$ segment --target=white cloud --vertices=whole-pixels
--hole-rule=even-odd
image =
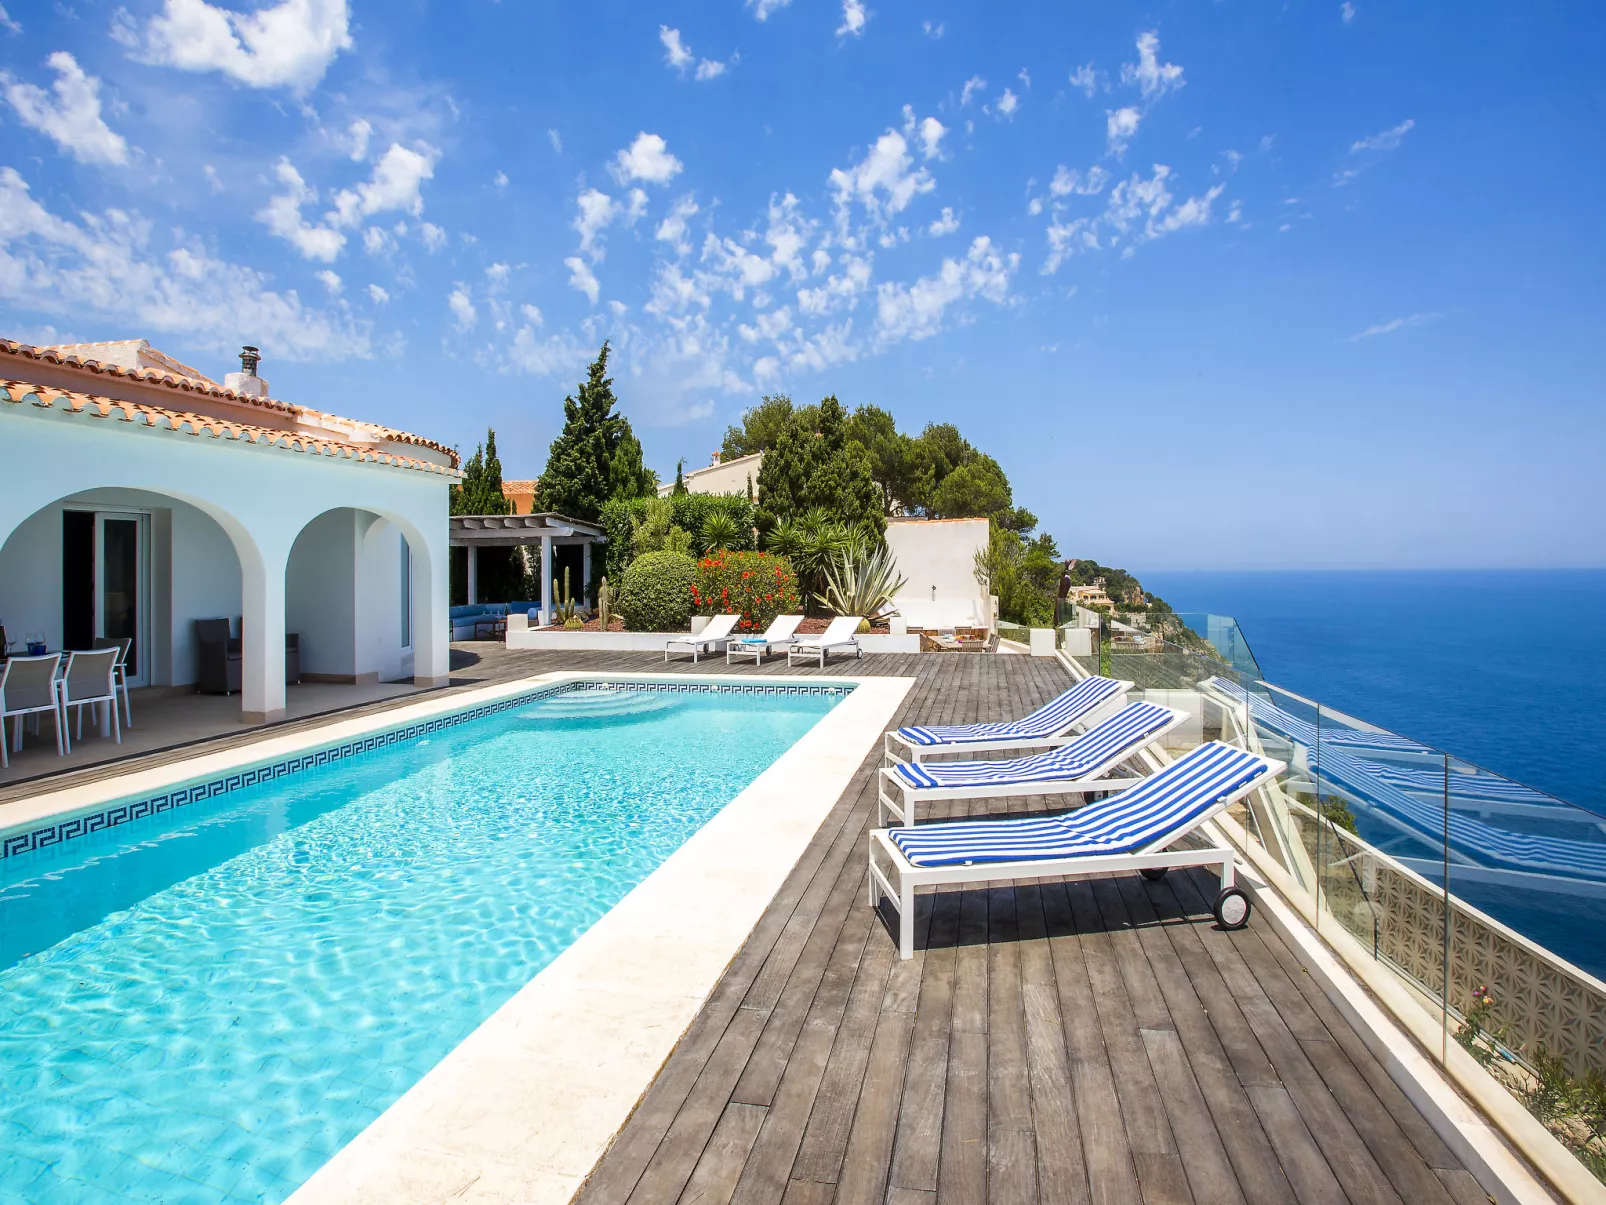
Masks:
[[[933,40],[943,38],[945,31],[945,23],[935,23],[930,20],[926,20],[922,22],[922,30],[925,35]]]
[[[1340,12],[1342,21],[1347,24],[1353,21],[1357,11],[1355,5],[1349,0],[1344,0],[1340,7]]]
[[[1414,127],[1414,119],[1408,119],[1394,127],[1358,140],[1352,144],[1351,153],[1389,151],[1399,148],[1405,135]]]
[[[797,294],[799,308],[810,315],[820,316],[845,308],[850,309],[856,308],[858,297],[868,289],[872,278],[872,260],[867,256],[858,256],[850,253],[842,255],[840,263],[841,271],[830,275],[822,286],[812,289],[800,289]]]
[[[1136,246],[1177,232],[1205,226],[1212,220],[1213,204],[1225,191],[1225,183],[1217,183],[1204,193],[1177,204],[1169,186],[1172,172],[1168,166],[1155,164],[1148,178],[1139,173],[1117,183],[1111,190],[1102,213],[1063,220],[1056,212],[1046,232],[1049,251],[1041,272],[1052,275],[1073,254],[1120,247],[1124,256],[1132,254]],[[1080,179],[1068,172],[1064,178],[1055,173],[1062,192],[1050,185],[1056,196],[1100,192],[1109,177]],[[1227,220],[1236,221],[1242,210],[1236,209]]]
[[[1058,198],[1074,195],[1095,195],[1101,192],[1110,180],[1110,173],[1100,166],[1092,167],[1085,176],[1062,164],[1058,166],[1049,186],[1051,195]]]
[[[23,31],[22,26],[11,17],[4,7],[0,4],[0,27],[4,27],[11,36],[19,36]]]
[[[433,254],[445,246],[447,239],[446,231],[441,227],[425,220],[419,224],[419,235],[427,251]],[[465,235],[465,241],[474,242],[473,236]]]
[[[323,285],[331,297],[341,294],[343,283],[341,277],[331,270],[325,269],[317,272],[315,276]]]
[[[532,304],[527,303],[520,305],[520,313],[532,327],[539,328],[544,325],[544,317],[540,309]]]
[[[1124,83],[1138,85],[1144,100],[1156,99],[1184,85],[1183,68],[1174,64],[1162,64],[1158,61],[1159,39],[1154,30],[1139,34],[1136,45],[1139,52],[1139,62],[1135,64],[1123,64],[1122,79]]]
[[[28,185],[14,169],[0,166],[0,294],[16,312],[62,314],[78,324],[94,322],[125,329],[181,334],[193,344],[225,353],[248,341],[271,349],[273,356],[291,360],[328,360],[371,355],[368,326],[355,323],[341,307],[321,311],[303,304],[294,290],[278,292],[253,268],[213,258],[202,243],[174,230],[167,251],[153,246],[153,224],[124,209],[82,214],[78,223],[52,215],[30,195]]]
[[[1345,342],[1354,342],[1404,329],[1420,326],[1435,320],[1441,316],[1435,312],[1427,312],[1393,319],[1382,323],[1375,324],[1347,338]]]
[[[356,119],[349,127],[346,142],[350,158],[355,161],[360,161],[366,158],[373,127],[366,119]]]
[[[890,128],[878,139],[862,161],[846,169],[833,169],[829,177],[839,211],[843,213],[852,201],[859,200],[873,217],[896,214],[905,208],[916,195],[932,191],[936,183],[926,168],[915,169],[904,134]]]
[[[1020,101],[1007,86],[999,99],[995,102],[997,111],[1005,117],[1010,117],[1017,111]]]
[[[1093,64],[1090,62],[1073,70],[1069,76],[1069,82],[1073,87],[1083,91],[1085,95],[1091,98],[1098,87],[1098,79]]]
[[[931,116],[917,120],[912,106],[906,104],[903,110],[905,121],[903,132],[907,138],[918,139],[923,157],[927,160],[940,157],[942,139],[949,131],[939,120]]]
[[[600,282],[582,257],[574,256],[564,259],[564,265],[570,269],[570,285],[587,296],[593,305],[597,303],[600,292]]]
[[[1044,203],[1040,197],[1033,197],[1029,199],[1027,209],[1029,215],[1034,216],[1040,216],[1044,210]]]
[[[1019,262],[1018,253],[1002,254],[993,247],[989,237],[976,237],[963,259],[945,258],[937,275],[917,279],[913,285],[884,282],[877,289],[876,338],[882,346],[905,339],[922,340],[941,331],[948,308],[961,300],[979,297],[1001,305],[1007,301],[1010,282]]]
[[[370,284],[367,288],[368,295],[373,302],[378,305],[383,305],[388,304],[391,299],[390,293],[382,287],[376,284]]]
[[[1135,107],[1127,106],[1107,113],[1107,139],[1109,152],[1118,156],[1124,153],[1127,145],[1137,132],[1141,118],[1141,111]]]
[[[704,59],[700,61],[694,73],[694,78],[698,81],[707,81],[723,75],[727,70],[729,65],[738,61],[738,56],[733,55],[729,63],[723,61]]]
[[[448,296],[448,306],[454,317],[454,326],[460,332],[467,332],[477,324],[478,314],[465,285],[459,282]]]
[[[966,107],[977,93],[986,88],[986,80],[978,75],[967,80],[963,86],[960,99],[960,107]]]
[[[0,81],[5,97],[24,124],[47,135],[81,163],[124,165],[129,162],[129,149],[125,138],[110,129],[102,118],[98,78],[85,74],[73,56],[64,50],[49,55],[46,63],[58,75],[52,85],[53,96],[37,86],[12,79],[8,74],[0,73]]]
[[[563,149],[563,143],[560,133],[554,128],[549,128],[547,132],[548,140],[555,152],[561,153]]]
[[[566,332],[539,339],[534,332],[541,322],[537,321],[531,326],[523,326],[517,332],[507,352],[505,369],[524,374],[542,376],[572,376],[581,372],[595,354],[595,346],[581,343],[571,334]]]
[[[1030,74],[1027,68],[1023,67],[1017,74],[1017,78],[1022,82],[1024,87],[1029,90],[1032,85]]]
[[[488,266],[485,270],[485,276],[495,285],[504,285],[510,276],[511,268],[507,263],[496,262]]]
[[[950,207],[944,206],[940,216],[928,226],[928,233],[933,236],[940,237],[956,232],[960,225],[960,220]]]
[[[659,25],[659,37],[666,51],[666,63],[675,70],[683,72],[694,63],[695,55],[683,44],[679,30],[665,25]]]
[[[655,232],[655,238],[671,245],[679,256],[690,252],[690,242],[687,236],[687,220],[699,212],[699,207],[691,194],[687,194],[676,201],[668,214],[660,223]]]
[[[256,217],[272,234],[287,241],[306,258],[329,263],[337,257],[347,240],[343,234],[327,225],[310,223],[302,215],[302,207],[316,201],[317,193],[304,179],[287,158],[281,158],[275,168],[275,174],[285,191],[271,197]]]
[[[597,241],[599,234],[621,213],[621,207],[609,196],[593,187],[580,194],[577,200],[578,213],[572,225],[579,235],[581,251],[595,258],[600,258],[601,248]]]
[[[612,170],[616,178],[622,183],[635,180],[658,184],[666,183],[683,169],[681,161],[668,151],[666,142],[660,135],[639,132],[630,147],[617,153]]]
[[[498,170],[493,177],[493,186],[500,190],[504,190],[508,185],[509,179],[505,172]]]
[[[213,194],[218,194],[225,190],[224,186],[215,167],[206,163],[203,167],[203,173]]]
[[[861,36],[869,15],[863,0],[843,0],[842,8],[843,12],[842,24],[836,29],[836,36]]]
[[[149,61],[193,72],[219,71],[245,85],[257,88],[287,87],[303,92],[319,82],[340,52],[352,47],[347,0],[290,0],[250,13],[239,13],[198,0],[165,0],[164,11],[149,21],[142,50]]]
[[[745,0],[746,7],[753,9],[755,19],[762,22],[775,12],[789,5],[792,0]]]
[[[327,216],[331,224],[344,227],[356,226],[362,219],[381,213],[398,211],[418,216],[424,208],[420,191],[424,181],[432,178],[439,152],[426,144],[419,144],[422,149],[416,150],[393,142],[374,167],[370,180],[352,189],[342,190],[334,196],[334,210]]]

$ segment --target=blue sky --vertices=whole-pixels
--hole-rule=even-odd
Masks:
[[[950,420],[996,458],[1066,552],[1133,567],[1606,565],[1606,295],[1599,199],[1606,179],[1606,20],[1587,4],[1184,3],[971,5],[863,0],[723,0],[664,5],[298,0],[234,10],[196,0],[5,4],[0,50],[0,333],[34,342],[140,337],[217,376],[244,341],[261,345],[276,396],[417,431],[469,449],[494,424],[509,477],[538,472],[572,386],[604,337],[615,341],[617,391],[659,473],[706,464],[726,425],[766,391],[887,406],[907,429]]]

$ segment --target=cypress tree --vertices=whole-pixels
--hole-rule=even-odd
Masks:
[[[606,376],[610,345],[605,341],[575,396],[564,398],[565,426],[550,447],[549,458],[539,484],[540,508],[587,522],[598,521],[603,504],[611,499],[650,496],[656,492],[656,478],[643,466],[641,447],[625,417],[617,413],[611,378]]]

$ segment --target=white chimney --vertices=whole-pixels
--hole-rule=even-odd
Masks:
[[[269,386],[267,381],[257,375],[257,368],[260,361],[259,349],[253,346],[247,345],[242,348],[240,356],[243,371],[228,373],[224,378],[224,387],[232,389],[239,393],[258,398],[265,398],[269,396]]]

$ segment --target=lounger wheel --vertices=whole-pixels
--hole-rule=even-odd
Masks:
[[[1141,875],[1146,879],[1152,882],[1156,882],[1162,879],[1167,875],[1168,867],[1145,867],[1140,869]]]
[[[1251,902],[1249,897],[1241,888],[1230,887],[1221,891],[1217,898],[1213,909],[1215,918],[1222,928],[1229,931],[1243,929],[1249,921],[1251,910]]]

